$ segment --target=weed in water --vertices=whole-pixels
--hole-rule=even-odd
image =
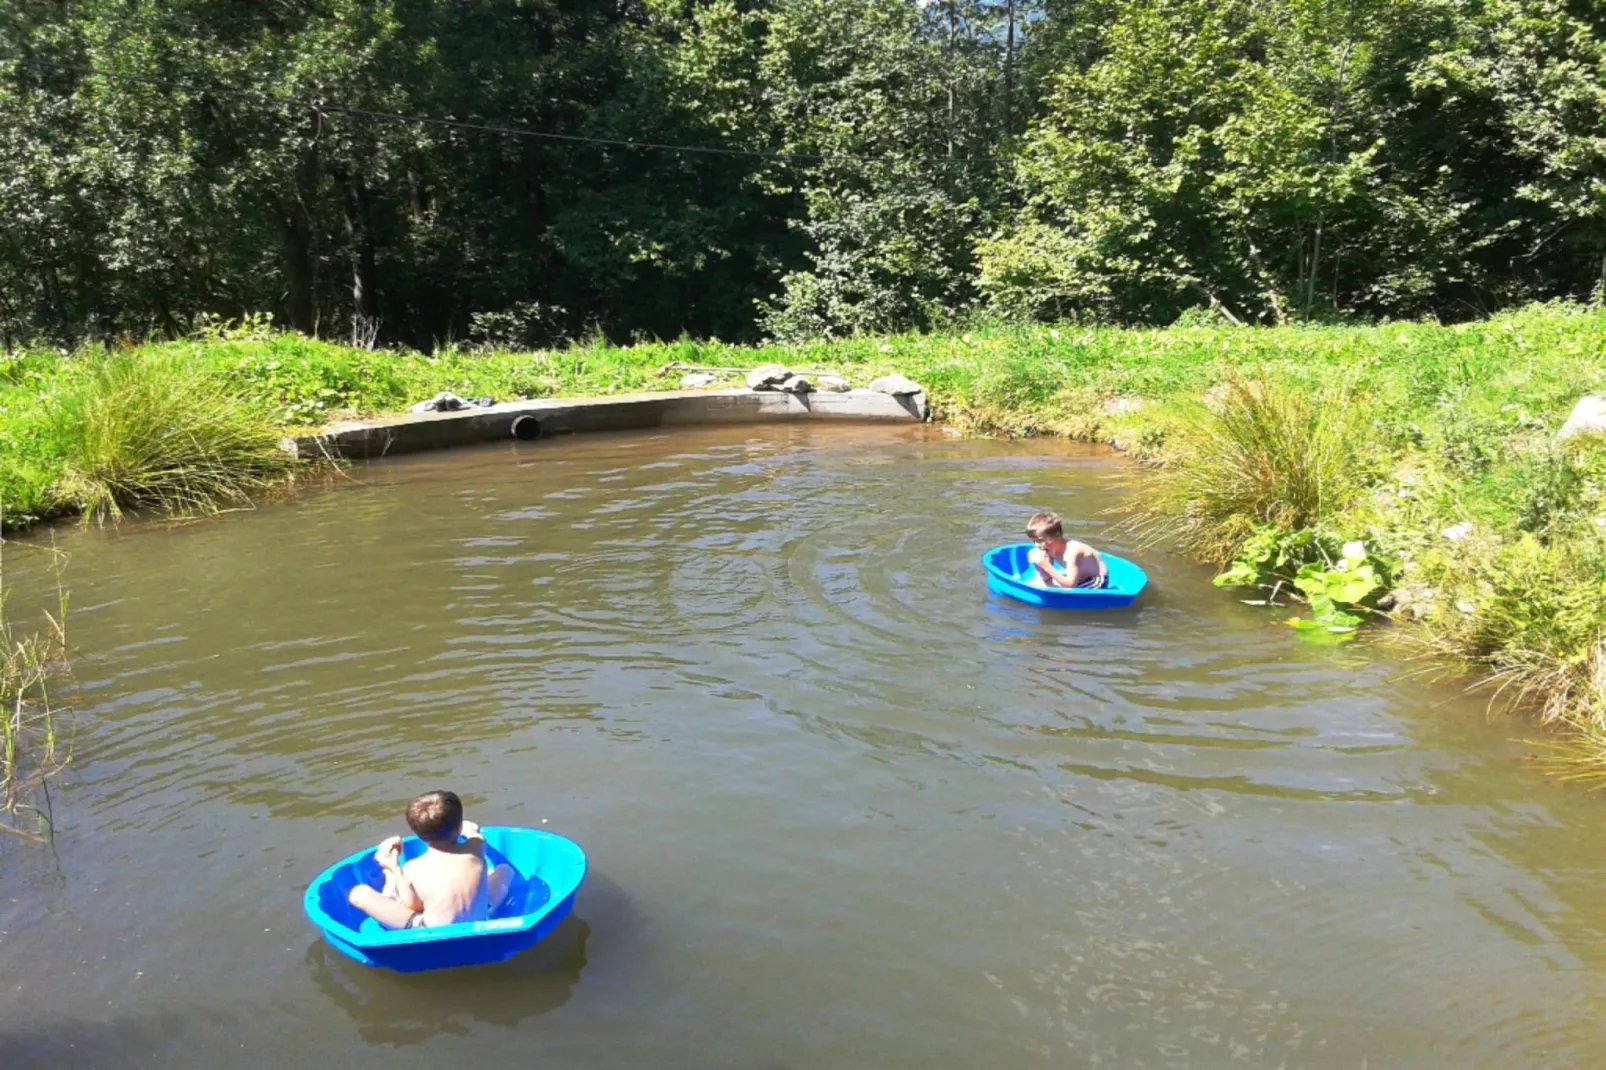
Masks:
[[[46,630],[27,634],[15,630],[6,615],[6,591],[0,570],[0,830],[31,838],[48,838],[51,830],[49,783],[68,765],[71,747],[66,717],[55,696],[57,686],[66,682],[66,595],[58,580],[58,613],[45,615]],[[61,555],[54,557],[59,568]]]

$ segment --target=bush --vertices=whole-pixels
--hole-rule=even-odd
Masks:
[[[32,463],[0,464],[0,530],[11,530],[29,525],[50,512],[54,501],[52,490],[54,479],[53,474]]]
[[[296,460],[279,447],[280,433],[268,413],[230,392],[225,383],[175,356],[130,355],[113,356],[95,363],[57,397],[48,417],[52,437],[62,456],[62,475],[55,494],[89,518],[119,517],[123,508],[149,506],[180,514],[207,513],[226,503],[240,503],[288,472]]]
[[[1358,424],[1345,389],[1330,388],[1313,391],[1231,378],[1219,390],[1214,405],[1181,422],[1169,435],[1164,463],[1152,478],[1145,477],[1143,495],[1128,514],[1128,526],[1151,538],[1166,538],[1213,564],[1222,565],[1233,559],[1258,529],[1291,532],[1319,528],[1354,502],[1365,482]]]
[[[1599,538],[1574,540],[1547,545],[1529,533],[1497,547],[1473,570],[1462,571],[1459,590],[1452,589],[1433,625],[1439,647],[1488,667],[1497,686],[1514,702],[1537,705],[1544,720],[1572,719],[1606,733],[1606,549]]]

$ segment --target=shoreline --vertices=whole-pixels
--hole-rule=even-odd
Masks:
[[[105,405],[106,367],[122,367],[138,402],[167,407],[128,434],[191,420],[239,445],[243,479],[219,481],[217,498],[129,501],[128,506],[200,513],[277,487],[294,462],[278,446],[288,434],[301,454],[362,456],[505,437],[518,416],[534,417],[539,434],[717,419],[871,418],[926,419],[957,435],[1060,436],[1111,446],[1148,464],[1133,527],[1217,568],[1219,583],[1285,602],[1275,612],[1318,639],[1341,639],[1370,620],[1390,619],[1422,650],[1496,684],[1495,700],[1532,711],[1556,729],[1563,775],[1606,782],[1606,446],[1598,439],[1559,440],[1557,432],[1579,398],[1606,390],[1606,308],[1538,305],[1475,324],[1152,329],[1019,327],[954,335],[869,338],[753,348],[686,342],[519,353],[376,353],[268,331],[81,354],[23,353],[6,357],[0,373],[0,500],[13,527],[84,508],[64,492],[98,477],[92,462],[115,466],[123,456],[85,456],[81,438],[105,452],[104,435],[74,438],[62,415],[129,410],[130,404]],[[864,390],[806,395],[738,389],[740,370],[774,362],[860,386],[895,371],[925,388],[915,407]],[[483,410],[416,416],[400,411],[444,389],[466,397],[528,397]]]
[[[678,390],[613,396],[528,400],[442,413],[412,413],[340,422],[292,440],[297,457],[363,459],[411,452],[450,449],[506,439],[533,440],[564,434],[733,423],[757,424],[805,419],[869,422],[926,422],[929,412],[923,392],[900,397],[871,390],[795,394],[777,391],[729,390]]]

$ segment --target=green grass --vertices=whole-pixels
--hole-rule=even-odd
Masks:
[[[269,437],[351,416],[399,411],[441,390],[502,400],[675,388],[685,367],[743,369],[770,362],[842,374],[857,384],[896,370],[924,384],[937,418],[965,432],[1067,435],[1114,444],[1153,463],[1136,523],[1241,577],[1267,569],[1316,604],[1329,596],[1334,620],[1386,610],[1416,642],[1477,670],[1546,719],[1573,727],[1585,769],[1606,770],[1606,666],[1600,622],[1606,618],[1606,448],[1599,443],[1558,447],[1553,436],[1579,395],[1606,388],[1606,309],[1551,304],[1468,324],[1148,329],[1019,327],[750,348],[684,341],[618,347],[598,342],[545,352],[372,352],[262,330],[259,323],[184,341],[76,353],[28,352],[0,358],[0,499],[8,525],[54,515],[146,505],[195,511],[252,494],[283,472],[283,458],[266,452]],[[1345,604],[1342,595],[1365,588],[1365,603]],[[1365,566],[1343,548],[1364,544]]]
[[[286,474],[295,462],[281,447],[278,425],[261,405],[239,396],[231,382],[172,352],[151,354],[117,354],[91,364],[54,396],[45,413],[46,435],[60,457],[61,469],[53,490],[63,505],[92,519],[118,518],[125,507],[158,509],[175,515],[207,512],[225,504],[243,504]]]
[[[1165,464],[1149,475],[1130,509],[1128,525],[1151,538],[1167,540],[1206,562],[1226,566],[1259,530],[1287,532],[1327,528],[1353,504],[1366,483],[1364,416],[1349,390],[1334,386],[1310,390],[1233,377],[1211,390],[1209,402],[1174,424],[1166,441]]]

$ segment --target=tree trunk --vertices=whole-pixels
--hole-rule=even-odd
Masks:
[[[1309,266],[1309,275],[1307,280],[1305,300],[1306,314],[1309,315],[1313,304],[1319,267],[1323,229],[1323,218],[1318,215],[1313,238],[1313,249]]]
[[[307,145],[300,154],[291,177],[291,188],[282,208],[281,221],[285,274],[288,287],[288,314],[292,329],[308,335],[316,334],[317,328],[316,287],[316,264],[311,213],[309,207],[316,194],[319,167],[316,142]]]
[[[310,227],[304,213],[296,207],[288,207],[283,216],[283,244],[284,262],[288,291],[288,311],[290,327],[294,330],[310,336],[316,332],[316,317],[314,301],[314,274]]]
[[[1016,35],[1016,0],[1008,0],[1007,7],[1006,46],[1004,69],[1004,111],[1003,134],[1007,137],[1012,133],[1015,78],[1014,66]]]
[[[410,210],[413,224],[420,227],[425,224],[429,209],[429,191],[424,178],[416,171],[409,167],[407,174]]]
[[[375,277],[375,254],[369,222],[369,203],[366,185],[360,176],[344,172],[341,176],[345,222],[349,245],[349,253],[352,275],[352,302],[354,315],[369,324],[377,318],[377,293]]]
[[[947,63],[947,155],[952,157],[954,146],[955,108],[954,66],[957,35],[957,0],[948,0],[948,33],[946,53]]]

